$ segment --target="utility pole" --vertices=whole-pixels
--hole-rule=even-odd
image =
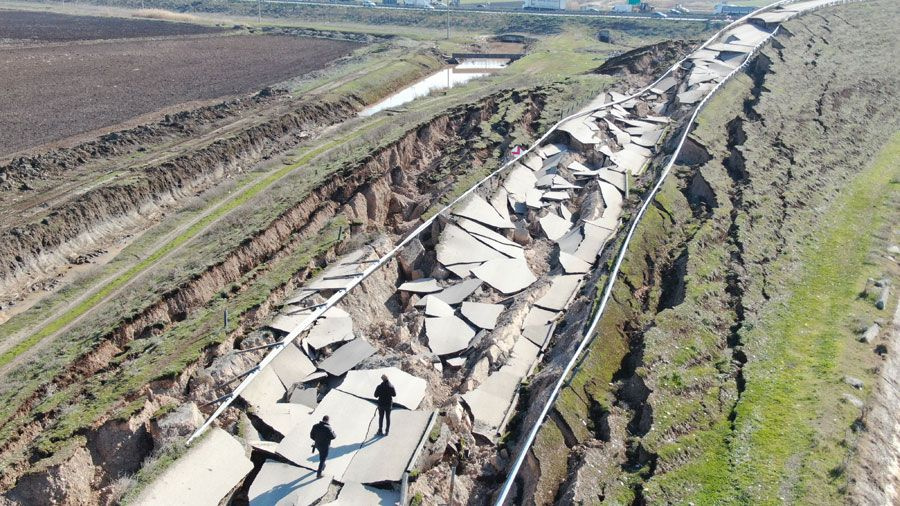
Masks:
[[[447,2],[446,5],[447,17],[446,15],[447,31],[447,38],[449,41],[450,37],[450,10],[451,0],[444,0]]]
[[[258,8],[258,24],[261,24],[261,0],[257,0]]]

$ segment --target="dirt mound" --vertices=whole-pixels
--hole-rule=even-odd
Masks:
[[[692,50],[693,43],[680,40],[672,40],[638,48],[608,59],[601,66],[594,70],[594,73],[608,75],[639,75],[646,79],[658,75]]]

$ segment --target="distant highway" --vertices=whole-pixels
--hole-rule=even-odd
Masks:
[[[550,17],[589,17],[619,19],[644,19],[665,22],[676,21],[704,22],[718,19],[708,16],[695,14],[690,17],[671,15],[667,14],[667,17],[660,17],[651,13],[635,13],[631,14],[621,13],[614,14],[595,11],[553,11],[491,8],[490,7],[480,8],[473,6],[451,7],[451,11],[471,13],[500,14],[511,14]],[[303,5],[331,7],[335,6],[353,8],[391,10],[422,10],[437,13],[443,13],[446,8],[427,9],[422,7],[401,5],[388,5],[378,4],[371,6],[358,3],[344,2],[323,2],[300,0],[261,0],[264,4],[280,4]],[[242,0],[251,3],[257,3],[259,0]]]

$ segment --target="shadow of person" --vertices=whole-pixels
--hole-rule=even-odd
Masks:
[[[294,491],[311,483],[318,480],[315,471],[310,471],[296,479],[276,485],[253,499],[251,503],[255,506],[274,506]],[[333,478],[329,475],[324,475],[321,479],[326,480],[330,483]]]

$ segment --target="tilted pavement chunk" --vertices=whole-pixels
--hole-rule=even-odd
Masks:
[[[319,368],[334,376],[341,376],[367,358],[373,355],[376,351],[374,347],[363,338],[358,338],[345,344],[336,350],[327,358],[318,364]]]
[[[406,282],[400,285],[398,289],[402,291],[406,291],[416,293],[426,293],[426,294],[438,292],[442,290],[442,288],[434,278],[423,278],[416,280]]]
[[[340,482],[344,472],[365,438],[370,422],[375,415],[376,405],[372,402],[338,390],[331,390],[322,400],[309,419],[298,426],[283,438],[277,449],[278,454],[290,461],[305,468],[314,470],[318,467],[319,455],[311,451],[312,441],[309,436],[312,425],[319,422],[327,414],[330,418],[330,423],[337,437],[332,443],[325,470]]]
[[[265,462],[249,488],[248,497],[251,506],[268,506],[309,505],[320,499],[327,493],[331,480],[331,476],[316,477],[316,472],[311,470],[269,459]]]
[[[528,266],[526,260],[513,258],[514,259],[492,260],[471,270],[473,274],[504,294],[510,294],[518,292],[534,283],[537,279]]]
[[[463,302],[461,310],[463,316],[475,325],[482,329],[491,330],[495,328],[498,317],[506,308],[500,304],[492,304],[472,302]]]
[[[272,368],[286,389],[288,389],[316,370],[315,366],[312,362],[293,342],[289,342],[270,364]]]
[[[338,495],[337,499],[322,506],[394,506],[400,502],[400,493],[393,490],[385,490],[370,486],[363,485],[355,482],[345,481],[345,482]]]
[[[342,480],[368,484],[389,481],[400,481],[410,461],[424,436],[432,413],[425,411],[415,411],[396,409],[391,412],[391,430],[388,436],[377,436],[378,424],[377,417],[372,419],[368,427],[368,432],[363,443],[343,475]]]
[[[303,340],[303,343],[316,349],[321,349],[333,344],[353,339],[353,325],[351,317],[338,317],[334,318],[321,318],[312,326],[307,335]]]
[[[284,397],[286,390],[277,375],[271,367],[265,367],[259,371],[257,375],[241,393],[240,396],[250,405],[256,408],[273,404],[279,401]]]
[[[259,418],[267,425],[282,435],[286,435],[295,427],[299,424],[305,422],[314,408],[301,404],[276,402],[277,403],[260,406],[255,408],[255,415]]]
[[[395,367],[387,367],[373,369],[353,370],[349,371],[343,381],[336,389],[362,398],[374,400],[374,391],[381,382],[381,376],[386,374],[395,388],[397,395],[394,399],[394,403],[408,409],[416,409],[424,398],[427,384],[425,380],[405,372]]]
[[[582,277],[581,275],[561,275],[552,277],[550,289],[541,297],[535,302],[535,306],[551,310],[560,311],[564,310],[571,301],[580,285]]]
[[[215,506],[253,469],[253,464],[245,453],[244,446],[224,430],[214,427],[209,430],[208,434],[191,447],[143,491],[135,501],[137,505],[150,506],[184,504],[202,506],[206,505]]]
[[[455,224],[447,224],[441,234],[439,242],[436,247],[437,259],[443,265],[448,267],[452,265],[468,263],[479,263],[494,259],[506,257],[494,249],[486,245]]]
[[[447,317],[425,318],[425,330],[429,347],[431,351],[438,355],[449,355],[457,353],[467,348],[475,335],[475,331],[461,319],[455,316]]]
[[[481,197],[477,195],[472,195],[465,201],[451,210],[451,214],[464,217],[498,229],[510,228],[514,228],[513,224],[507,219],[500,215],[494,207]]]

